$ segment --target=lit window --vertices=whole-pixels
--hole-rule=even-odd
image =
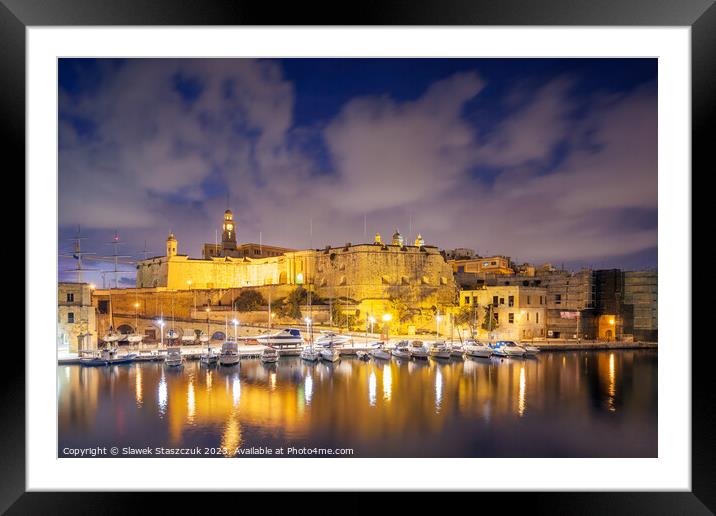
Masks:
[[[512,296],[508,296],[508,305],[509,307],[513,307],[514,305],[514,296],[510,295]]]
[[[511,324],[515,323],[514,322],[514,313],[509,313],[508,316],[508,322]]]
[[[469,296],[465,296],[464,301],[465,304],[470,304],[470,298]]]
[[[69,323],[73,323],[75,322],[74,318],[74,314],[73,312],[69,312],[67,315],[67,322]]]

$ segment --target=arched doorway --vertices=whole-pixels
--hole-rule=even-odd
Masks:
[[[130,325],[126,324],[121,324],[117,329],[117,331],[121,334],[125,335],[132,334],[134,333],[134,329]]]
[[[220,341],[225,340],[226,338],[226,336],[224,332],[218,331],[213,333],[211,340]]]

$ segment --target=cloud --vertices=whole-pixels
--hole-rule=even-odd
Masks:
[[[284,77],[280,63],[271,60],[129,60],[121,66],[105,69],[100,86],[90,94],[73,96],[61,91],[60,152],[60,225],[68,227],[78,223],[92,230],[122,229],[136,248],[147,238],[155,252],[161,253],[165,232],[175,229],[182,252],[199,256],[202,241],[213,242],[225,205],[225,187],[238,220],[238,239],[295,247],[333,245],[370,240],[376,230],[388,236],[396,226],[411,240],[420,231],[429,243],[449,248],[464,246],[534,261],[566,262],[638,253],[656,246],[656,90],[643,88],[619,95],[574,96],[575,78],[558,77],[533,90],[515,84],[505,113],[497,122],[465,117],[466,105],[480,99],[488,82],[476,73],[458,73],[433,83],[414,99],[406,100],[385,95],[351,97],[335,115],[309,126],[296,126],[293,115],[297,99],[294,85]]]

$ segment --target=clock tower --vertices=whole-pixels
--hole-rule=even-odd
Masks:
[[[237,246],[236,233],[236,227],[233,218],[233,214],[231,210],[227,209],[224,214],[222,238],[222,250],[227,251],[231,251],[236,250]]]

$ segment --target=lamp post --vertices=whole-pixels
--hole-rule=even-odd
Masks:
[[[374,324],[376,321],[375,317],[371,315],[368,319],[368,322],[370,326],[370,333],[373,334],[374,332]]]
[[[237,333],[237,328],[239,324],[239,320],[235,318],[234,318],[232,322],[234,327],[234,337],[236,342],[238,342]]]
[[[159,322],[160,330],[160,347],[162,347],[164,346],[163,341],[164,334],[163,329],[165,324],[162,318],[157,322]]]
[[[386,344],[389,344],[389,338],[390,322],[392,319],[392,314],[388,313],[385,313],[382,317],[383,322],[385,323],[386,335]]]

